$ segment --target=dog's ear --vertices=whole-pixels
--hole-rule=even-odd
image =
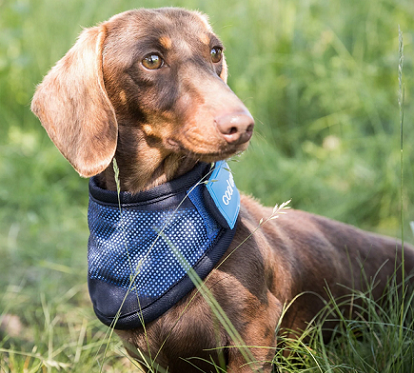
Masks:
[[[51,70],[37,88],[31,106],[32,111],[37,115],[52,141],[82,177],[90,177],[103,171],[110,163],[115,153],[118,129],[114,109],[109,99],[104,85],[103,74],[103,47],[107,33],[105,25],[83,30],[76,43],[68,52]]]

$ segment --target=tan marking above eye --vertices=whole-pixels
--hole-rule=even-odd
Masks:
[[[199,36],[200,41],[204,44],[207,45],[211,44],[210,43],[210,38],[208,34],[206,33],[204,33]]]
[[[159,40],[160,44],[166,49],[171,49],[172,44],[172,40],[167,36],[162,36]]]

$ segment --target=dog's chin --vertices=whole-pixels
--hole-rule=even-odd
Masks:
[[[194,158],[201,162],[210,163],[228,159],[234,156],[238,155],[242,153],[242,151],[238,151],[236,152],[223,153],[215,154],[192,154],[193,158]]]
[[[240,154],[246,150],[249,144],[249,141],[243,144],[235,145],[231,145],[227,144],[220,146],[206,146],[202,147],[196,146],[185,146],[182,143],[172,139],[168,139],[166,142],[169,150],[173,152],[198,161],[209,163],[227,159]]]

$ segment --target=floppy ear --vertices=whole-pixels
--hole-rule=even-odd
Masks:
[[[39,119],[53,142],[81,176],[88,177],[95,175],[103,171],[110,163],[115,153],[118,128],[114,110],[106,91],[103,78],[103,46],[107,33],[105,25],[87,29],[82,32],[76,43],[68,52],[51,70],[38,87],[33,98],[31,108],[34,113]]]

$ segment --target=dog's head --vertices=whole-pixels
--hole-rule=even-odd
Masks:
[[[208,162],[223,159],[246,149],[252,133],[254,122],[248,110],[226,84],[227,70],[222,43],[213,32],[205,16],[199,13],[175,8],[164,8],[152,10],[142,9],[129,11],[115,16],[98,26],[84,30],[74,46],[52,69],[37,88],[32,104],[32,110],[39,118],[54,143],[80,175],[87,177],[100,173],[108,167],[115,154],[128,158],[136,165],[151,162],[154,169],[172,154]]]

